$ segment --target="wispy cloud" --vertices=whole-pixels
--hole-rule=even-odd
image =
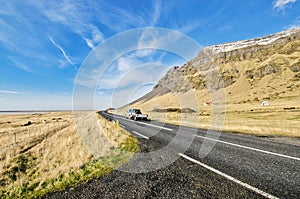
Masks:
[[[145,64],[140,66],[136,68],[132,68],[126,72],[121,74],[113,75],[107,74],[100,79],[99,85],[97,89],[97,96],[106,97],[108,102],[110,100],[114,107],[118,107],[137,98],[142,96],[151,90],[155,84],[163,74],[167,71],[168,67],[162,65],[156,64]]]
[[[91,29],[91,38],[87,38],[83,35],[81,35],[81,36],[89,47],[94,50],[97,44],[98,45],[102,40],[103,42],[104,38],[103,34],[99,31],[97,27],[93,25],[90,25]]]
[[[102,4],[92,5],[98,10],[99,20],[102,23],[110,29],[116,32],[120,32],[126,30],[137,27],[149,26],[150,25],[149,18],[145,13],[137,11],[134,11],[126,10],[120,7],[109,5],[111,4],[105,3],[107,4],[103,3]],[[109,10],[109,12],[106,11]]]
[[[30,73],[32,73],[32,70],[25,64],[19,61],[15,58],[11,57],[9,57],[11,61],[14,65],[15,66],[20,69]]]
[[[176,54],[173,56],[183,57],[188,60],[194,57],[201,48],[195,42],[191,45],[191,40],[185,38],[184,35],[176,31],[168,31],[167,29],[151,28],[144,29],[137,29],[134,31],[128,32],[120,38],[116,37],[111,40],[109,40],[105,43],[105,47],[99,49],[97,48],[81,68],[81,73],[77,76],[75,84],[91,88],[96,85],[101,74],[102,88],[114,88],[117,81],[120,77],[122,75],[134,70],[146,63],[150,63],[156,65],[162,64],[162,60],[169,67],[168,63],[171,59],[164,60],[167,53]],[[133,76],[133,80],[136,80],[141,77],[145,78],[152,75],[153,71],[146,74]],[[129,43],[131,47],[127,47],[126,39],[135,37],[134,43]],[[124,50],[118,51],[111,45],[117,42],[118,44],[118,49],[123,49],[130,50],[126,53]],[[103,75],[107,70],[111,74],[107,76]],[[114,62],[110,64],[110,60]],[[159,79],[161,76],[157,76]],[[111,60],[112,58],[116,59]]]
[[[294,3],[298,0],[276,0],[272,3],[274,4],[273,7],[274,9],[278,9],[280,10],[284,9],[287,5],[287,4]]]
[[[128,69],[132,69],[135,66],[137,66],[141,64],[141,63],[134,55],[132,56],[121,57],[117,62],[118,62],[118,69],[120,72],[124,72],[130,70]]]
[[[164,6],[162,4],[161,0],[154,0],[152,3],[152,9],[148,9],[141,7],[141,9],[129,8],[131,7],[124,8],[107,1],[89,1],[84,4],[79,0],[65,0],[60,2],[49,1],[45,2],[37,1],[33,1],[28,3],[34,6],[49,20],[57,24],[61,24],[67,27],[82,38],[86,45],[92,49],[93,49],[105,39],[105,36],[102,29],[108,29],[114,32],[121,32],[133,28],[149,26],[157,26],[160,20],[161,14],[163,11]],[[101,30],[99,24],[101,24]]]
[[[98,85],[98,89],[102,90],[111,89],[121,89],[125,87],[125,88],[131,85],[140,85],[146,82],[153,82],[158,81],[160,77],[164,74],[164,72],[169,68],[159,63],[144,64],[139,60],[122,58],[124,59],[120,59],[123,60],[129,65],[123,66],[122,70],[117,71],[113,74],[109,73],[105,73],[101,78]],[[135,63],[140,63],[136,65],[130,65],[134,62]],[[126,67],[128,66],[129,68]]]
[[[111,3],[111,1],[107,1],[99,3],[96,1],[90,1],[89,6],[93,8],[92,12],[94,12],[98,17],[98,21],[103,24],[111,30],[117,32],[119,32],[134,28],[150,26],[158,26],[158,24],[161,19],[161,14],[165,11],[162,0],[155,0],[149,3],[150,7],[148,8],[141,6],[137,9],[138,8],[128,7],[124,8],[124,6],[118,6],[115,4]],[[109,12],[106,11],[109,10]]]
[[[158,22],[160,17],[162,8],[161,1],[159,0],[155,0],[153,3],[153,7],[154,9],[152,23],[151,25],[153,26],[157,25]]]
[[[61,68],[74,62],[68,57],[68,61],[64,58],[59,58],[58,53],[56,53],[48,46],[53,45],[49,41],[49,37],[46,36],[47,32],[53,30],[56,25],[50,21],[45,19],[37,9],[31,6],[30,2],[21,2],[17,4],[10,1],[6,1],[1,4],[1,9],[5,10],[0,17],[0,43],[5,49],[5,55],[7,63],[11,62],[13,66],[21,69],[27,72],[42,74],[44,70],[51,68],[57,67]],[[62,34],[58,31],[59,36],[63,38],[67,35],[66,33]]]
[[[63,48],[55,42],[51,36],[47,35],[52,44],[57,48],[58,48],[63,55],[66,60],[67,60],[69,64],[71,64],[74,68],[76,71],[76,66],[74,64],[70,59],[69,56],[68,56]]]
[[[0,89],[0,93],[11,94],[22,94],[22,92],[15,91],[1,90]]]
[[[174,22],[172,26],[172,29],[174,29],[186,34],[188,34],[190,32],[195,31],[193,30],[197,29],[205,23],[201,20],[193,20],[195,21],[190,21],[186,23],[182,24],[177,23],[179,22]]]
[[[31,2],[36,7],[51,21],[55,23],[61,24],[67,27],[82,38],[86,42],[87,46],[93,49],[100,43],[105,39],[103,34],[96,25],[94,25],[95,21],[94,17],[98,14],[93,15],[89,14],[95,12],[89,4],[83,5],[81,1],[75,0],[66,0],[59,3],[54,1],[42,2]]]
[[[293,23],[288,26],[287,27],[286,29],[300,28],[300,16],[298,16],[293,22]]]

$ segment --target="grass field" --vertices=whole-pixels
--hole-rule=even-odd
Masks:
[[[130,108],[140,108],[144,112],[149,114],[154,119],[165,122],[209,129],[216,129],[226,131],[245,133],[261,136],[277,136],[300,137],[300,95],[300,40],[295,37],[282,43],[269,45],[262,49],[257,49],[257,46],[253,46],[248,49],[240,49],[227,54],[227,56],[220,55],[215,57],[212,55],[211,62],[201,64],[195,57],[194,67],[188,62],[181,67],[174,70],[170,70],[166,76],[162,78],[152,92],[144,97],[127,106],[114,111],[114,113],[122,115]],[[157,109],[173,109],[171,108],[183,109],[188,108],[193,109],[195,113],[162,112],[153,111]],[[160,88],[172,88],[169,93],[160,92]],[[213,66],[217,66],[218,72],[212,73],[208,73]],[[268,102],[270,106],[261,106],[264,101]],[[210,101],[209,106],[203,104]],[[252,53],[245,53],[249,49]],[[199,59],[203,59],[200,55]]]
[[[128,108],[140,108],[144,112],[149,114],[152,119],[174,124],[189,126],[207,129],[215,129],[225,131],[236,132],[250,134],[260,136],[268,136],[272,137],[281,136],[296,137],[300,138],[300,132],[298,127],[300,126],[300,90],[287,92],[281,97],[268,99],[269,106],[261,106],[263,99],[255,100],[248,99],[255,99],[257,95],[252,93],[261,92],[261,88],[252,89],[251,92],[247,92],[246,86],[239,82],[239,85],[234,85],[224,89],[224,93],[225,98],[219,102],[215,99],[214,104],[208,105],[204,105],[204,103],[218,97],[218,92],[214,97],[206,90],[191,90],[185,93],[169,93],[155,97],[146,101],[138,101],[138,102],[112,112],[123,116]],[[189,108],[193,109],[196,113],[161,112],[153,111],[156,109],[167,109],[169,108],[176,108],[180,109]]]
[[[64,189],[66,187],[104,174],[109,172],[128,160],[134,152],[138,150],[137,140],[132,137],[123,129],[116,129],[113,123],[104,119],[94,112],[53,112],[49,113],[37,114],[0,115],[0,185],[1,183],[0,194],[1,198],[30,198],[40,196],[51,191]],[[97,133],[97,140],[88,142],[92,147],[94,142],[103,144],[98,149],[97,153],[90,151],[91,147],[86,142],[82,142],[84,135],[87,140],[92,140]],[[85,119],[84,126],[74,125],[76,120]],[[79,128],[87,129],[87,134],[83,135],[76,131]],[[102,131],[95,132],[95,129],[99,129],[100,125]],[[74,121],[74,115],[78,115],[77,116]]]

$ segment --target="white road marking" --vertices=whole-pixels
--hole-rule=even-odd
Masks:
[[[133,133],[138,135],[143,138],[148,139],[149,139],[149,138],[135,131],[132,131]]]
[[[251,150],[260,152],[277,156],[291,159],[300,161],[300,158],[287,155],[276,153],[259,149],[246,146],[241,145],[228,142],[223,141],[210,138],[202,136],[196,135],[194,136],[199,137],[201,137],[200,138],[212,140],[218,142],[225,144],[231,145],[234,146]],[[139,122],[137,122],[146,125],[152,126],[155,127],[164,129],[169,131],[173,131],[173,129],[171,129],[163,127],[150,124]],[[113,117],[117,117],[121,118],[121,117],[113,115],[115,116]]]
[[[141,124],[150,126],[162,129],[170,131],[173,131],[173,129],[168,128],[156,125],[145,123],[136,121],[136,122]],[[104,113],[104,114],[114,117],[123,119],[125,118],[115,115],[110,115],[106,113]]]
[[[200,165],[201,166],[207,169],[224,177],[231,181],[232,181],[238,184],[263,196],[270,199],[278,199],[278,198],[270,194],[259,189],[241,181],[220,171],[211,167],[192,158],[181,153],[178,154],[178,155],[190,161]]]
[[[125,128],[125,126],[121,124],[118,124],[123,128]]]
[[[199,137],[205,139],[211,140],[222,143],[238,147],[247,149],[260,152],[273,155],[277,156],[291,159],[300,161],[300,158],[286,155],[272,152],[259,149],[246,146],[241,145],[228,142],[223,141],[210,138],[202,136],[196,135],[194,136]]]
[[[150,126],[162,129],[170,131],[173,131],[173,129],[168,128],[164,127],[151,124],[140,122],[136,122],[138,123]]]

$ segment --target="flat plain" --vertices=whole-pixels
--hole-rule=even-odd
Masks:
[[[68,186],[102,175],[109,172],[123,162],[128,160],[131,153],[126,153],[116,149],[120,148],[126,151],[133,151],[137,150],[136,140],[130,136],[126,131],[120,128],[116,129],[113,123],[102,118],[94,112],[47,112],[39,114],[28,114],[0,115],[0,181],[1,185],[0,192],[0,196],[6,198],[34,197],[43,195],[48,192],[56,190],[61,190]],[[84,121],[80,124],[75,124],[75,121]],[[98,130],[101,125],[102,131]],[[85,143],[84,139],[90,141]],[[96,144],[98,148],[93,148]],[[81,129],[80,133],[77,128]]]

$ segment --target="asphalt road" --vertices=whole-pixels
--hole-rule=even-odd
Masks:
[[[221,176],[229,183],[233,182],[239,186],[245,188],[258,195],[270,198],[300,198],[300,147],[298,146],[268,141],[258,137],[240,134],[215,132],[208,133],[204,130],[161,123],[156,121],[133,121],[120,116],[109,114],[101,111],[100,115],[112,120],[118,120],[121,127],[126,129],[136,137],[147,140],[151,140],[160,144],[161,150],[172,151],[176,154],[178,158],[187,160],[211,172]],[[154,169],[148,164],[156,164],[152,162],[144,163],[148,169]],[[154,166],[163,168],[164,164]]]
[[[140,152],[134,155],[131,161],[109,174],[69,188],[63,191],[52,192],[42,198],[300,198],[300,146],[272,142],[258,137],[240,134],[213,132],[187,127],[165,124],[155,121],[135,121],[119,116],[101,112],[100,114],[110,120],[118,120],[120,127],[126,129],[139,140]]]

